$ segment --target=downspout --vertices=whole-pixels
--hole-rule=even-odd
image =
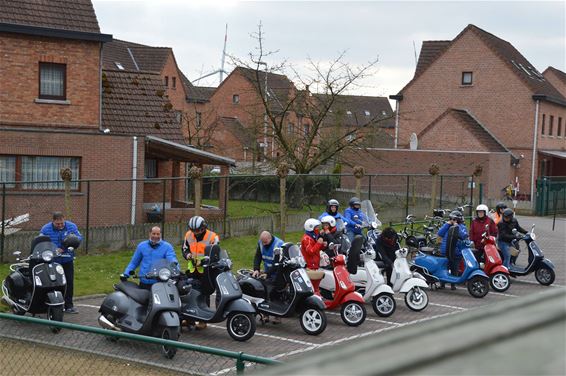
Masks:
[[[102,118],[102,102],[103,100],[102,95],[103,91],[102,86],[102,72],[103,50],[103,44],[101,41],[100,45],[99,66],[99,131],[103,131]]]
[[[132,199],[131,204],[131,225],[135,224],[136,215],[137,185],[137,174],[138,144],[138,140],[135,135],[133,138],[133,149],[132,172],[132,193],[131,195]]]
[[[396,101],[395,108],[395,126],[394,145],[394,149],[398,149],[398,142],[399,122],[399,118],[400,120],[399,114],[400,106],[400,102],[403,98],[403,94],[400,94],[396,95],[390,95],[389,98]]]
[[[536,201],[534,196],[535,188],[535,174],[536,160],[538,132],[539,107],[540,100],[537,98],[535,98],[536,102],[535,107],[535,114],[534,131],[533,150],[532,154],[531,177],[531,188],[530,192],[531,202],[531,209],[534,210]]]

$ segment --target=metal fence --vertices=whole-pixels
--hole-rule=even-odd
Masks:
[[[164,238],[174,244],[179,244],[186,230],[186,222],[195,212],[195,195],[194,182],[189,178],[163,178],[159,179],[80,180],[71,182],[73,188],[67,198],[62,190],[50,191],[18,188],[17,184],[6,182],[0,184],[1,225],[0,232],[0,261],[4,261],[8,251],[25,248],[43,225],[50,222],[53,211],[67,211],[67,217],[78,225],[84,237],[83,248],[87,253],[90,248],[122,248],[135,246],[136,242],[146,238],[151,223],[161,223]],[[344,210],[350,198],[359,193],[362,199],[371,199],[382,221],[399,221],[409,213],[423,217],[430,212],[431,207],[448,207],[481,201],[481,186],[475,187],[472,176],[388,175],[366,175],[358,180],[351,174],[311,175],[289,175],[286,179],[285,200],[287,204],[287,232],[300,230],[305,218],[312,214],[318,216],[329,198],[337,198],[342,204],[340,211]],[[257,234],[262,229],[278,229],[280,222],[280,178],[275,175],[228,175],[202,177],[202,215],[208,220],[212,228],[223,237]],[[24,214],[29,214],[29,221],[14,226],[21,232],[15,234],[10,222]],[[53,182],[33,182],[28,187],[44,187]],[[230,208],[239,208],[240,212],[230,212]]]
[[[234,351],[151,337],[62,322],[55,322],[33,317],[0,313],[0,370],[1,374],[20,375],[40,374],[57,375],[130,375],[149,374],[172,375],[178,374],[199,375],[221,375],[239,374],[266,366],[281,363],[275,360]],[[178,348],[174,359],[166,359],[159,350],[162,345]],[[62,328],[58,334],[52,334],[50,327]]]
[[[559,213],[566,213],[566,177],[542,177],[541,179],[537,179],[536,202],[536,214],[544,216]]]

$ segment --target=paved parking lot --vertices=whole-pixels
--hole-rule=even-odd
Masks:
[[[183,330],[180,340],[185,342],[237,351],[288,361],[309,351],[327,346],[344,345],[361,337],[377,335],[407,325],[417,325],[421,322],[449,315],[456,315],[461,312],[521,296],[538,293],[550,288],[565,288],[566,220],[562,219],[557,220],[555,232],[552,231],[552,218],[519,217],[520,224],[529,230],[531,223],[536,223],[537,240],[546,257],[553,261],[556,267],[556,279],[552,287],[546,287],[538,284],[532,275],[512,280],[512,285],[506,293],[495,293],[491,291],[484,299],[478,299],[471,297],[464,286],[458,286],[457,291],[446,290],[428,291],[430,303],[426,310],[419,312],[410,311],[405,305],[401,295],[397,296],[397,310],[390,318],[381,318],[375,315],[370,305],[366,306],[368,314],[365,324],[355,328],[344,325],[338,311],[328,311],[328,326],[325,332],[318,336],[308,336],[301,329],[297,318],[284,320],[281,324],[258,324],[257,331],[252,339],[244,343],[235,342],[228,335],[224,323],[209,325],[207,329],[199,331]],[[197,353],[180,351],[173,360],[167,360],[161,357],[154,345],[139,344],[123,340],[113,344],[100,336],[83,333],[74,333],[65,330],[54,337],[42,327],[32,331],[26,329],[26,324],[0,321],[1,332],[8,336],[21,336],[33,340],[118,357],[124,359],[142,359],[147,362],[191,373],[221,374],[234,372],[234,360],[217,359]],[[65,321],[87,325],[97,326],[98,309],[103,297],[92,297],[77,300],[76,304],[80,311],[80,315],[67,315]]]

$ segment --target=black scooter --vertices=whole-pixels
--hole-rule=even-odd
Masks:
[[[250,300],[261,314],[279,317],[290,317],[298,314],[301,327],[308,335],[317,335],[323,332],[327,325],[327,319],[324,311],[325,305],[322,299],[314,294],[313,286],[304,268],[306,264],[299,248],[294,243],[285,243],[281,249],[275,249],[274,265],[277,275],[274,281],[282,281],[282,286],[276,286],[261,279],[251,277],[252,271],[243,269],[238,271],[238,281],[245,297]]]
[[[515,242],[515,247],[520,250],[519,244],[522,239],[525,243],[528,251],[528,264],[524,267],[519,266],[512,264],[510,265],[509,272],[512,277],[523,276],[534,272],[536,280],[541,284],[547,286],[552,284],[555,279],[554,264],[549,259],[545,258],[543,253],[536,242],[536,235],[534,232],[535,225],[533,224],[530,232],[524,235],[518,233],[515,228],[513,232],[517,238]]]
[[[242,299],[242,290],[231,272],[232,263],[225,250],[221,250],[218,245],[205,247],[205,256],[201,263],[204,271],[202,280],[191,285],[191,289],[182,288],[193,281],[189,279],[184,286],[179,285],[181,296],[181,318],[192,321],[215,323],[226,320],[227,330],[230,336],[237,341],[245,341],[249,339],[255,334],[256,326],[255,314],[256,310],[248,300]],[[216,291],[216,308],[212,309],[208,307],[207,300]],[[182,294],[187,290],[189,290],[187,294]]]
[[[172,264],[163,258],[155,261],[146,275],[140,276],[131,275],[135,278],[154,279],[158,281],[151,285],[151,290],[143,289],[133,282],[127,281],[122,281],[113,286],[116,291],[106,296],[99,310],[100,314],[98,321],[100,326],[107,329],[157,337],[170,340],[178,340],[180,333],[180,322],[179,318],[180,300],[177,286],[175,282],[180,276],[176,263]],[[169,359],[173,358],[177,351],[177,347],[162,346],[161,349],[164,356]]]
[[[59,264],[52,261],[55,257],[60,256],[55,245],[48,236],[40,235],[33,240],[29,257],[21,260],[17,258],[17,263],[10,265],[11,272],[2,283],[3,298],[10,307],[13,313],[19,315],[29,313],[33,315],[47,313],[47,319],[62,322],[64,314],[64,296],[66,289],[66,281],[63,267]],[[80,241],[75,235],[66,237],[62,245],[66,248],[73,249],[79,247]],[[50,327],[52,333],[60,332],[60,327]],[[13,252],[19,257],[22,252]]]

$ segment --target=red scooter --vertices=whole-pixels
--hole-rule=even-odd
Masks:
[[[486,224],[486,231],[482,234],[483,238],[482,242],[484,243],[484,262],[479,264],[490,279],[490,285],[493,290],[497,292],[504,292],[510,287],[510,276],[508,268],[503,265],[499,252],[496,247],[496,240],[494,236],[488,234],[488,227]]]
[[[326,309],[333,309],[341,306],[341,318],[346,325],[353,326],[359,326],[365,321],[367,313],[365,307],[365,302],[363,296],[359,293],[355,291],[355,286],[350,277],[350,269],[357,270],[357,263],[349,260],[359,260],[359,249],[357,249],[358,254],[357,258],[349,256],[348,269],[346,266],[346,260],[344,255],[338,253],[336,247],[340,246],[337,245],[333,248],[335,256],[331,258],[333,270],[324,270],[324,276],[321,282],[321,293],[323,296]],[[356,252],[352,248],[349,252]]]

